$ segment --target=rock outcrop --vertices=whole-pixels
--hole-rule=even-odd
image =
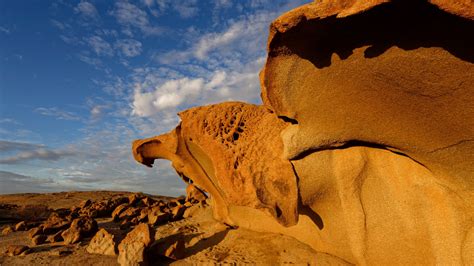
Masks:
[[[296,179],[290,161],[281,158],[282,143],[279,134],[285,126],[284,122],[277,119],[272,112],[261,106],[236,102],[230,102],[221,104],[192,108],[179,114],[182,121],[175,130],[167,134],[147,139],[135,141],[133,145],[133,152],[136,160],[146,165],[151,166],[154,160],[162,158],[171,160],[177,172],[186,181],[192,180],[193,184],[210,193],[213,201],[216,216],[232,224],[228,215],[228,206],[245,206],[258,209],[267,212],[284,225],[294,225],[297,221],[297,194]]]
[[[136,161],[152,167],[154,159],[169,159],[182,179],[210,195],[215,217],[231,225],[236,225],[258,231],[276,232],[292,236],[319,252],[330,254],[350,263],[363,265],[474,264],[474,105],[474,4],[464,1],[390,1],[322,0],[302,6],[283,15],[274,21],[270,28],[267,62],[260,74],[263,106],[232,102],[193,108],[180,113],[181,123],[170,133],[134,142],[132,149]]]

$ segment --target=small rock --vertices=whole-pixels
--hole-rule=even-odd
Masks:
[[[82,238],[80,231],[77,230],[77,229],[70,227],[72,228],[70,228],[66,230],[61,233],[61,236],[64,240],[65,245],[72,244],[79,242]]]
[[[2,235],[5,236],[13,232],[14,232],[14,230],[12,226],[7,226],[5,227],[4,227],[2,231]]]
[[[137,226],[130,232],[126,236],[123,240],[119,245],[118,250],[119,250],[118,263],[121,265],[139,265],[146,264],[145,250],[150,244],[152,240],[149,225],[142,223]]]
[[[120,213],[119,218],[120,219],[131,219],[139,215],[141,210],[138,208],[132,207],[130,207],[124,210],[124,211]]]
[[[183,218],[183,215],[186,209],[187,208],[183,205],[179,205],[171,209],[172,217],[173,215],[173,220],[178,220]]]
[[[47,238],[47,236],[43,234],[39,234],[35,236],[31,239],[33,244],[36,245],[40,245],[46,242]]]
[[[14,226],[14,230],[17,231],[25,231],[27,230],[27,226],[25,221],[22,221],[18,223]]]
[[[86,250],[90,253],[115,256],[116,254],[116,244],[114,240],[114,235],[108,233],[105,229],[101,228],[95,235],[90,242]]]
[[[71,224],[70,228],[64,231],[61,235],[64,240],[65,244],[73,244],[79,242],[83,237],[87,237],[92,235],[97,232],[98,228],[97,222],[93,219],[89,217],[81,217],[74,220]]]
[[[42,226],[37,226],[39,227],[35,227],[29,230],[28,234],[30,238],[32,238],[39,234],[42,234],[43,233],[43,229]]]
[[[52,213],[45,223],[43,225],[43,233],[49,235],[49,234],[53,234],[61,230],[63,230],[69,227],[70,223],[67,219],[62,217],[57,213]]]
[[[169,221],[171,217],[172,216],[168,213],[165,213],[161,212],[160,208],[154,207],[148,214],[148,223],[151,225],[155,225],[165,223]]]
[[[153,206],[156,202],[155,200],[147,196],[146,196],[139,201],[141,202],[138,202],[137,206],[140,207],[149,207]]]
[[[182,240],[178,240],[171,245],[165,250],[163,255],[167,257],[175,260],[184,258],[184,254],[185,246],[183,241]]]
[[[79,208],[84,208],[89,207],[92,203],[90,199],[88,199],[83,201],[79,204]]]
[[[10,245],[7,249],[6,251],[6,255],[10,256],[14,256],[23,255],[29,253],[30,248],[28,246],[22,245]]]
[[[56,256],[65,256],[73,253],[72,252],[70,249],[69,249],[65,247],[61,247],[59,248],[53,249],[50,253],[51,255]]]
[[[126,210],[128,206],[128,204],[122,204],[115,208],[111,215],[114,221],[118,221],[119,216],[122,212]]]
[[[47,242],[52,243],[60,242],[63,241],[62,232],[64,231],[60,231],[52,235],[49,235],[47,239]]]
[[[128,197],[128,201],[129,205],[134,205],[138,203],[142,198],[147,197],[142,193],[135,193],[133,194]]]

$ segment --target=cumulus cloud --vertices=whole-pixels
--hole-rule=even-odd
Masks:
[[[140,55],[142,51],[142,43],[136,40],[132,39],[122,39],[124,40],[119,40],[115,43],[115,47],[119,49],[122,55],[123,55],[127,57],[134,57]]]
[[[129,28],[137,28],[143,33],[147,35],[158,35],[163,33],[163,29],[157,26],[152,26],[148,18],[146,11],[142,10],[137,6],[128,2],[124,1],[120,1],[116,3],[114,9],[110,12],[122,26],[126,27],[125,30],[129,30]]]
[[[271,20],[276,17],[277,12],[263,12],[260,14],[251,15],[240,20],[231,22],[229,27],[220,32],[210,32],[201,36],[196,40],[192,41],[193,45],[186,49],[182,50],[173,50],[157,55],[155,59],[160,63],[165,64],[176,64],[176,62],[184,63],[196,58],[201,61],[209,61],[211,56],[223,58],[228,60],[240,56],[245,57],[242,59],[254,58],[263,54],[266,40],[263,36],[267,36],[268,26]]]
[[[50,108],[44,107],[40,107],[35,109],[35,112],[45,116],[51,116],[57,118],[55,119],[64,120],[76,121],[81,119],[79,116],[74,113],[66,111],[61,110],[55,107],[48,107]]]
[[[79,3],[78,4],[74,9],[75,12],[80,14],[86,18],[90,18],[95,19],[99,18],[99,14],[97,10],[94,5],[86,1],[83,1]]]
[[[85,39],[85,40],[91,48],[97,55],[101,56],[105,55],[108,56],[112,56],[114,52],[110,44],[99,36],[93,36]]]

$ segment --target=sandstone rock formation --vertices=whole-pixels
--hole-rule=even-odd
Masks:
[[[296,179],[290,162],[281,158],[282,142],[279,136],[280,131],[285,127],[285,123],[275,118],[274,114],[261,106],[236,102],[230,102],[221,104],[192,108],[179,114],[182,121],[175,130],[167,134],[147,139],[135,141],[133,145],[133,153],[136,160],[150,167],[155,159],[163,158],[171,160],[176,171],[186,181],[190,180],[197,186],[210,193],[215,206],[216,216],[232,224],[227,213],[228,206],[234,205],[254,208],[267,212],[284,225],[294,225],[297,221],[297,196]],[[266,158],[259,161],[255,158]]]
[[[169,159],[182,179],[210,194],[215,217],[227,223],[258,231],[277,232],[289,235],[311,246],[314,250],[332,255],[352,264],[399,265],[428,264],[474,264],[474,112],[474,5],[467,1],[390,1],[322,0],[302,6],[285,14],[273,22],[270,28],[267,61],[261,75],[263,106],[232,102],[193,108],[179,114],[182,121],[171,133],[133,142],[132,150],[136,161],[152,167],[154,159]]]

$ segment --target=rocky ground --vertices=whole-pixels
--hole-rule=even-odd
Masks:
[[[213,219],[211,210],[204,195],[190,188],[187,197],[173,198],[147,195],[140,193],[112,192],[70,192],[39,194],[20,194],[0,196],[0,221],[2,229],[0,240],[0,265],[127,265],[208,264],[227,263],[233,264],[250,263],[279,264],[290,263],[303,264],[331,261],[331,256],[314,252],[311,248],[290,237],[276,234],[254,232],[240,228],[231,228]]]

